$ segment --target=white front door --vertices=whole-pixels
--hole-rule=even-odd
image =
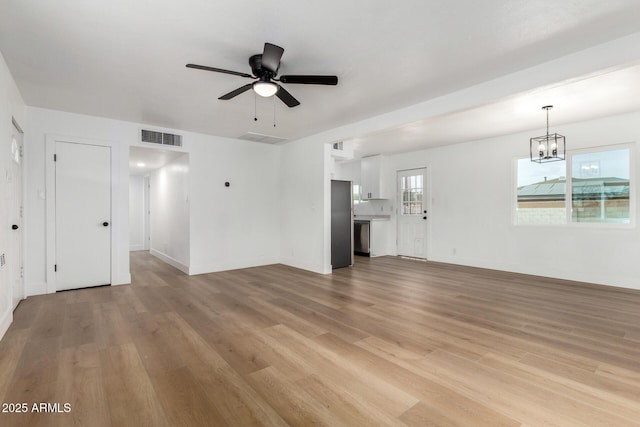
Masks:
[[[398,192],[399,196],[397,221],[398,227],[398,232],[397,247],[398,255],[420,258],[427,258],[427,220],[428,216],[426,199],[426,168],[402,171],[398,171],[397,177],[398,183]]]
[[[10,243],[8,254],[8,262],[9,266],[10,282],[12,289],[12,299],[13,309],[15,309],[20,301],[24,298],[23,259],[23,197],[22,174],[22,162],[23,142],[22,133],[14,124],[13,129],[11,147],[11,163],[9,168],[8,185],[9,197]]]
[[[55,252],[56,290],[63,290],[111,284],[111,147],[55,141]]]

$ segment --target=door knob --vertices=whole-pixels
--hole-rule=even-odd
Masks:
[[[109,222],[106,222],[106,221],[101,224],[105,227],[109,226]]]
[[[11,227],[12,230],[16,230],[19,229],[19,226],[15,224],[14,223]]]

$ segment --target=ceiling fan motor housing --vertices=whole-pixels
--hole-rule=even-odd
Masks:
[[[263,77],[268,79],[276,76],[277,72],[272,72],[262,67],[262,54],[257,54],[249,57],[249,63],[251,67],[253,75],[257,77],[262,79]]]

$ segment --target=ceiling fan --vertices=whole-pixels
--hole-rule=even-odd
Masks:
[[[264,97],[269,97],[275,95],[289,107],[295,107],[301,103],[278,83],[297,84],[337,85],[338,80],[337,76],[309,75],[283,75],[276,79],[280,64],[280,60],[284,51],[282,47],[269,43],[265,43],[263,53],[254,55],[249,58],[249,64],[253,73],[251,74],[194,64],[187,64],[186,67],[191,68],[222,73],[235,75],[256,80],[255,82],[247,84],[224,95],[218,98],[222,100],[229,100],[251,89],[257,94]]]

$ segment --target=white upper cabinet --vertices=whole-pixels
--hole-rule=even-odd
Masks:
[[[362,199],[382,199],[386,198],[382,179],[382,171],[383,159],[381,155],[366,157],[361,159],[361,175],[362,195]]]

